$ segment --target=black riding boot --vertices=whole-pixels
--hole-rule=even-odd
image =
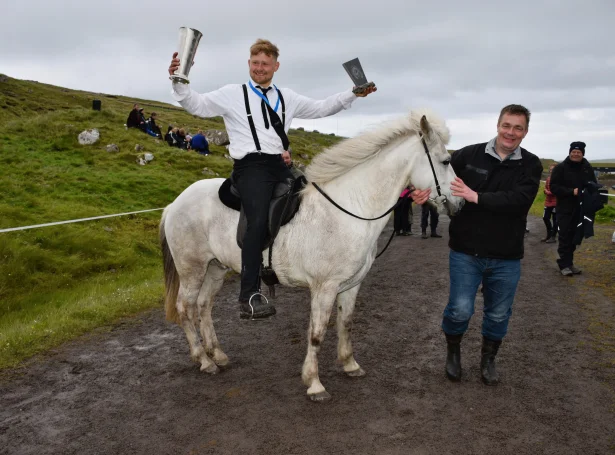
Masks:
[[[268,302],[263,302],[261,298],[261,294],[255,293],[250,299],[244,300],[240,300],[240,319],[260,319],[267,318],[276,314],[276,308]]]
[[[483,337],[483,340],[481,352],[481,374],[483,383],[490,386],[498,385],[499,379],[496,369],[495,358],[502,341],[496,341]]]
[[[460,347],[461,340],[464,334],[454,335],[445,334],[447,343],[446,373],[449,380],[454,381],[461,381],[461,376]]]

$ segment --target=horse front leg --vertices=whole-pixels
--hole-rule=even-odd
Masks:
[[[342,363],[344,372],[351,377],[357,377],[364,376],[365,372],[354,359],[352,344],[350,338],[350,334],[352,330],[352,317],[354,312],[356,300],[360,285],[354,287],[337,295],[337,321],[338,343],[338,361]]]
[[[331,398],[331,396],[320,382],[318,374],[318,363],[317,356],[325,336],[328,322],[330,317],[337,292],[337,286],[323,286],[318,289],[312,289],[310,324],[308,330],[308,344],[307,353],[302,370],[302,379],[304,383],[308,388],[307,395],[313,401],[325,401]]]
[[[228,365],[229,361],[227,356],[220,347],[215,331],[212,319],[212,310],[215,297],[223,285],[225,276],[227,269],[220,264],[217,260],[213,260],[209,264],[201,290],[197,301],[200,315],[200,330],[206,352],[213,360],[217,366],[222,367]]]

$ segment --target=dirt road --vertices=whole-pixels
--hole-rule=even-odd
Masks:
[[[32,363],[22,374],[0,380],[0,454],[426,454],[603,454],[615,451],[615,419],[612,391],[614,382],[600,365],[606,360],[590,346],[587,314],[577,302],[580,294],[589,292],[580,284],[585,278],[565,279],[557,274],[553,260],[555,247],[538,242],[544,230],[540,219],[531,219],[520,283],[509,333],[497,357],[502,383],[493,389],[482,385],[479,376],[481,298],[477,297],[477,312],[462,346],[463,382],[451,384],[444,375],[445,344],[439,325],[448,294],[447,217],[442,217],[443,239],[397,238],[371,271],[360,292],[353,331],[356,358],[368,374],[362,379],[345,378],[336,362],[336,331],[331,325],[319,357],[321,380],[333,397],[327,404],[310,403],[299,375],[305,352],[310,294],[305,290],[279,288],[277,302],[278,316],[258,324],[239,320],[235,300],[239,281],[231,280],[221,291],[214,314],[218,335],[231,361],[230,367],[217,376],[205,376],[189,358],[187,344],[182,329],[164,322],[161,309],[129,321],[110,331],[93,334],[56,350],[52,355]],[[613,303],[596,293],[592,301],[598,311],[613,312]]]

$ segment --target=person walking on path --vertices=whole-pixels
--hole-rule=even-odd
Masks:
[[[240,294],[239,299],[240,317],[249,319],[264,318],[274,315],[276,311],[273,305],[261,299],[260,288],[260,275],[263,245],[267,233],[268,211],[273,191],[277,183],[293,176],[280,155],[290,147],[287,133],[294,118],[312,119],[330,116],[350,107],[357,97],[364,97],[376,91],[375,86],[356,94],[350,89],[321,100],[315,100],[298,94],[290,89],[276,87],[272,81],[280,66],[278,48],[268,40],[259,39],[251,46],[248,60],[249,78],[245,83],[228,85],[208,93],[200,94],[191,89],[190,85],[173,82],[172,89],[174,99],[191,114],[203,117],[222,116],[230,139],[229,155],[234,159],[233,177],[240,194],[241,204],[247,219],[247,229],[243,240]],[[174,53],[168,71],[171,78],[179,67],[178,53]]]
[[[449,266],[450,284],[449,301],[443,313],[442,327],[447,343],[447,353],[445,369],[448,378],[453,381],[461,381],[461,341],[473,314],[476,295],[482,281],[484,289],[484,301],[480,368],[482,381],[487,385],[497,385],[499,381],[495,359],[507,330],[520,273],[520,260],[524,254],[524,238],[527,215],[537,193],[543,168],[539,158],[519,146],[529,130],[530,111],[521,105],[508,105],[501,110],[497,124],[497,136],[488,142],[465,147],[452,154],[451,163],[457,176],[451,184],[452,194],[464,198],[466,202],[458,215],[451,218],[449,229]]]
[[[427,228],[430,224],[431,232],[430,237],[435,238],[442,238],[442,236],[438,234],[436,230],[438,223],[439,219],[439,215],[437,211],[437,208],[428,204],[422,204],[421,224],[422,234],[422,239],[430,238],[427,233]],[[429,223],[429,218],[431,215],[431,223]]]
[[[396,235],[401,236],[409,236],[413,235],[411,229],[412,207],[412,198],[411,194],[414,189],[415,188],[410,186],[403,189],[399,197],[397,206],[394,211],[394,230]]]
[[[586,145],[583,141],[577,141],[570,144],[569,155],[565,160],[554,168],[551,175],[550,185],[552,193],[556,196],[557,200],[556,208],[558,220],[559,234],[558,252],[559,258],[557,262],[560,272],[564,276],[570,276],[581,274],[582,270],[574,265],[574,251],[576,250],[575,235],[580,218],[581,211],[580,196],[585,186],[590,182],[598,183],[590,163],[584,158]]]
[[[556,210],[557,198],[551,191],[551,175],[556,164],[551,164],[549,167],[549,175],[546,180],[544,192],[545,196],[543,219],[547,231],[546,236],[541,242],[548,243],[556,243],[556,239],[558,230],[557,217]]]

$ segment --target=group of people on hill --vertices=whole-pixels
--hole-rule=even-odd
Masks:
[[[144,109],[139,107],[138,103],[135,103],[127,119],[126,126],[128,128],[137,128],[154,137],[162,138],[161,129],[156,125],[157,116],[157,112],[152,112],[147,120],[145,117]]]
[[[183,128],[174,127],[170,124],[164,139],[170,146],[179,148],[185,150],[191,150],[206,156],[210,153],[207,139],[202,130],[198,130],[197,134],[193,136]]]
[[[175,127],[169,125],[164,139],[170,146],[179,148],[185,150],[192,150],[203,155],[209,155],[209,144],[202,130],[199,130],[197,134],[193,136],[188,133],[184,128]],[[152,112],[148,119],[145,118],[144,109],[139,107],[136,102],[128,117],[126,124],[126,128],[137,128],[149,135],[158,138],[162,138],[162,134],[160,128],[156,123],[158,116],[156,112]]]

